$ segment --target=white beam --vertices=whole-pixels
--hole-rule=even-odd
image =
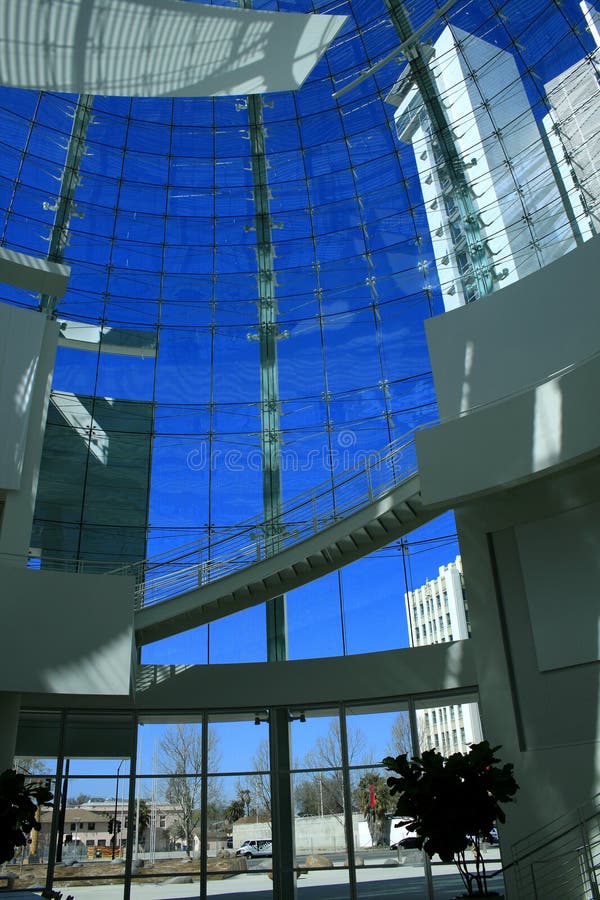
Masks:
[[[69,266],[0,247],[0,282],[5,282],[16,287],[56,297],[62,297],[66,291],[71,270]]]
[[[295,90],[304,82],[347,18],[338,16],[259,11],[166,0],[59,0],[3,0],[0,9],[0,83],[27,89],[100,95],[157,96],[243,95],[254,93]]]

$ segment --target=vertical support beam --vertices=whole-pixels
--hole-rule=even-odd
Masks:
[[[62,826],[60,826],[63,806],[60,800],[63,790],[63,784],[66,777],[68,783],[68,763],[65,770],[65,760],[64,755],[65,747],[66,715],[64,711],[61,716],[55,775],[55,784],[51,826],[46,875],[45,891],[50,895],[53,883],[57,854],[58,842],[62,840]]]
[[[293,900],[296,896],[296,883],[293,823],[291,815],[292,805],[290,767],[290,725],[288,709],[272,708],[270,712],[269,737],[270,743],[271,795],[271,811],[273,854],[273,900]]]
[[[69,240],[69,227],[71,218],[74,213],[74,195],[80,179],[80,167],[85,148],[85,142],[91,118],[91,112],[94,96],[85,94],[79,97],[75,109],[72,128],[68,146],[58,199],[55,207],[45,207],[55,209],[55,217],[50,236],[48,256],[49,261],[62,263],[64,259],[64,252]],[[41,294],[40,308],[51,311],[57,305],[57,298],[46,294]]]
[[[137,855],[138,822],[139,808],[136,804],[138,747],[137,742],[138,730],[137,717],[132,715],[131,722],[130,763],[128,793],[127,814],[128,825],[124,872],[123,900],[130,900],[131,894],[131,881],[133,866],[133,854],[135,849]]]
[[[348,863],[350,897],[354,900],[358,897],[358,892],[356,874],[356,865],[353,818],[352,813],[352,796],[349,773],[350,760],[348,754],[348,735],[346,713],[346,708],[344,704],[340,709],[340,743],[342,767],[343,783],[344,825]]]
[[[437,140],[439,152],[452,187],[452,192],[457,205],[467,244],[479,297],[493,292],[493,280],[490,260],[484,246],[478,214],[469,185],[465,176],[463,163],[458,152],[435,81],[422,46],[418,41],[405,50],[410,72],[419,91],[433,130],[433,136]],[[384,0],[393,24],[401,42],[409,41],[416,34],[401,0]]]
[[[208,845],[208,776],[209,754],[209,717],[205,710],[202,715],[201,732],[201,788],[200,807],[201,811],[200,826],[200,900],[206,900],[207,894],[207,879],[208,865],[207,861]]]
[[[255,216],[257,265],[258,311],[258,335],[260,359],[260,379],[261,441],[263,476],[264,545],[266,556],[272,555],[279,550],[281,535],[281,508],[282,498],[280,452],[281,439],[277,347],[278,332],[277,319],[277,305],[275,294],[274,251],[272,241],[272,221],[270,213],[262,97],[252,94],[247,99]],[[285,596],[281,595],[267,602],[267,661],[284,661],[287,657],[287,638]]]

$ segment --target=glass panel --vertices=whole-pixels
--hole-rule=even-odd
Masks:
[[[408,714],[406,705],[399,703],[382,705],[366,705],[347,707],[346,712],[346,725],[348,738],[349,766],[380,764],[386,755],[410,752],[411,742]]]
[[[348,871],[341,733],[338,710],[323,709],[304,712],[292,711],[294,726],[290,730],[293,763],[292,784],[293,824],[299,892],[320,885],[332,890],[348,888]]]
[[[194,774],[188,776],[153,777],[147,774],[136,779],[135,813],[136,829],[134,839],[132,878],[132,896],[148,896],[148,889],[158,892],[154,896],[162,896],[163,885],[175,878],[182,879],[185,884],[194,885],[193,892],[199,894],[200,862],[200,829],[201,807],[199,784],[200,778]],[[162,760],[166,763],[166,751],[162,751]],[[190,887],[181,889],[187,893]]]
[[[207,856],[208,881],[207,892],[209,896],[224,894],[222,879],[227,878],[227,896],[245,896],[246,892],[259,892],[260,897],[272,897],[272,844],[269,737],[267,713],[263,710],[250,718],[247,713],[234,717],[230,715],[212,716],[209,725],[208,835]]]
[[[28,890],[34,886],[45,883],[49,858],[51,827],[53,812],[52,806],[39,806],[35,816],[41,827],[39,831],[33,829],[29,835],[27,846],[16,848],[14,858],[3,865],[3,871],[14,879],[13,886],[14,890]],[[56,781],[54,775],[56,771],[56,760],[51,758],[40,759],[32,757],[16,757],[13,763],[15,770],[26,775],[26,784],[43,783],[56,798]]]
[[[323,769],[314,769],[309,772],[297,772],[292,779],[292,792],[294,812],[294,837],[299,890],[313,888],[320,884],[331,889],[335,886],[349,886],[348,862],[343,794],[343,779],[341,770]]]
[[[122,891],[126,845],[131,836],[128,818],[129,776],[129,759],[85,759],[71,758],[65,760],[61,796],[57,800],[59,808],[56,861],[53,886],[57,889],[71,888],[83,885],[113,885],[116,893]],[[77,739],[81,739],[80,730],[75,725]]]
[[[250,775],[234,775],[209,778],[209,803],[213,807],[208,809],[207,884],[207,895],[212,896],[225,894],[235,897],[245,897],[247,892],[259,892],[259,897],[272,897],[272,838],[270,814],[267,804],[270,800],[265,789],[266,779],[258,774]],[[265,782],[259,791],[259,776]],[[262,803],[257,802],[256,797],[262,797]],[[225,892],[223,881],[227,879]]]
[[[358,898],[368,898],[381,896],[381,891],[390,892],[397,891],[399,896],[425,890],[423,857],[420,851],[397,847],[399,833],[395,827],[398,821],[394,814],[395,800],[390,794],[387,784],[387,772],[381,767],[371,766],[367,768],[352,769],[350,778],[353,809],[353,833],[357,876]]]
[[[434,699],[418,703],[416,707],[419,747],[423,750],[434,748],[445,756],[455,752],[467,752],[470,745],[483,739],[482,729],[476,697],[466,695],[463,702],[445,703],[441,697],[437,705]]]

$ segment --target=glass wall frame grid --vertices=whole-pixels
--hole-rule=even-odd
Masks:
[[[70,739],[69,724],[83,720],[91,722],[105,715],[127,727],[131,736],[130,755],[123,753],[123,760],[129,759],[129,770],[121,776],[126,786],[128,822],[136,822],[137,787],[144,778],[163,779],[170,777],[165,773],[148,774],[137,761],[139,726],[145,722],[168,724],[192,720],[200,725],[202,733],[201,801],[200,838],[201,851],[198,866],[201,899],[207,898],[208,860],[207,788],[210,777],[229,778],[256,775],[256,769],[210,770],[208,736],[211,725],[223,721],[253,722],[257,712],[261,718],[260,726],[277,714],[283,714],[292,728],[303,729],[302,715],[314,720],[324,713],[335,714],[339,720],[340,752],[339,769],[343,776],[343,804],[346,811],[354,810],[351,783],[352,772],[383,771],[381,761],[354,763],[348,757],[348,720],[359,709],[361,714],[406,710],[412,723],[412,751],[417,754],[419,747],[414,710],[416,705],[422,709],[430,699],[439,705],[442,697],[445,704],[476,698],[476,691],[462,689],[415,695],[402,695],[337,702],[274,707],[216,708],[199,711],[189,710],[157,709],[134,712],[121,709],[23,709],[22,716],[41,714],[55,718],[58,725],[56,749],[56,769],[53,775],[57,799],[62,795],[66,761],[78,757],[66,752]],[[351,899],[355,900],[361,896],[355,873],[353,817],[345,813],[347,864]],[[122,896],[128,900],[132,886],[144,873],[133,870],[134,840],[127,840],[121,888],[115,892],[115,898]],[[61,880],[56,878],[55,865],[61,808],[61,802],[56,802],[53,811],[47,874],[47,889]],[[327,768],[294,764],[278,773],[289,779],[295,774],[327,773]],[[96,779],[105,782],[114,782],[114,774],[86,772],[85,767],[82,772],[67,774],[69,781]],[[75,874],[71,880],[91,883],[105,879],[107,875],[89,876]],[[287,830],[291,838],[294,815],[289,807]],[[274,794],[278,789],[271,772],[271,789]],[[296,860],[294,871],[303,871],[302,863]],[[386,865],[373,864],[373,871]]]

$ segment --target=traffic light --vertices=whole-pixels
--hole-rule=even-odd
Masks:
[[[121,820],[117,820],[119,819],[115,820],[115,833],[119,833],[121,830]]]
[[[113,832],[114,821],[111,817],[108,822],[108,833],[110,834],[114,833]]]

